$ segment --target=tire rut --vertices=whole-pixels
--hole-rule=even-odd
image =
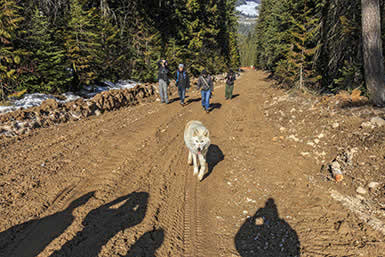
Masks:
[[[197,223],[197,195],[196,197],[197,189],[197,182],[193,181],[193,177],[191,174],[187,174],[185,180],[185,205],[184,228],[184,238],[185,257],[193,257],[198,256],[199,250],[198,251],[199,243],[198,245],[199,238],[197,234],[198,229],[197,228],[198,224]]]

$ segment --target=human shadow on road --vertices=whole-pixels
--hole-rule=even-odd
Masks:
[[[191,103],[195,101],[196,100],[189,98],[191,97],[186,95],[185,98],[185,105],[189,105]],[[178,96],[179,97],[175,97],[171,99],[170,97],[169,101],[169,104],[171,104],[175,102],[180,102],[180,97]]]
[[[201,98],[199,97],[197,98],[192,98],[187,101],[189,103],[197,102],[201,102]]]
[[[218,163],[224,160],[224,156],[225,157],[218,145],[212,144],[209,147],[206,157],[206,159],[208,166],[208,172],[204,175],[203,180],[205,180],[213,171],[213,170]]]
[[[176,102],[177,101],[181,99],[179,97],[175,97],[171,99],[169,99],[169,104]]]
[[[234,99],[240,96],[240,94],[234,94],[231,99]]]
[[[264,207],[258,210],[255,215],[247,219],[241,227],[235,237],[235,245],[238,252],[242,257],[289,257],[300,256],[300,242],[297,234],[284,219],[279,218],[277,207],[273,199],[269,198]]]
[[[172,97],[172,99],[170,95],[169,98],[169,104],[179,101],[180,101],[180,97],[178,96]],[[187,104],[190,100],[189,101],[190,96],[186,95],[185,96],[185,101]]]
[[[124,257],[148,257],[155,256],[155,254],[157,250],[162,244],[164,240],[164,231],[163,229],[159,229],[157,230],[149,231],[147,232],[139,238]]]
[[[40,219],[36,219],[20,224],[0,233],[0,256],[15,257],[34,257],[44,250],[47,245],[60,235],[71,225],[74,220],[74,217],[72,213],[76,208],[85,204],[94,194],[94,192],[90,192],[77,199],[70,203],[66,209],[62,211]]]
[[[90,211],[82,223],[84,229],[76,234],[73,239],[64,244],[60,250],[54,252],[51,257],[75,256],[80,257],[97,257],[102,247],[113,237],[119,232],[136,225],[142,222],[146,213],[149,194],[144,192],[135,192],[119,198],[98,208]]]
[[[169,98],[169,100],[168,104],[172,104],[172,103],[180,101],[180,98],[178,97],[172,97],[174,98]],[[187,98],[189,97],[185,98],[185,101]],[[186,102],[188,102],[187,100]]]
[[[210,104],[210,109],[209,110],[210,112],[216,109],[220,109],[222,106],[222,104],[218,103],[214,103]]]

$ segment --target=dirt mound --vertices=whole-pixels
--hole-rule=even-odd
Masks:
[[[361,96],[360,90],[354,90],[352,94],[343,91],[335,96],[325,96],[321,97],[304,94],[298,91],[287,92],[283,91],[278,95],[265,101],[265,114],[281,133],[276,138],[282,137],[281,142],[288,141],[296,144],[304,158],[315,160],[321,171],[313,178],[320,182],[325,182],[335,190],[349,197],[358,197],[363,209],[367,209],[367,216],[382,220],[385,215],[384,207],[385,195],[384,173],[385,167],[385,109],[373,107],[368,103],[368,99]],[[335,183],[335,173],[342,173],[343,179],[340,183]],[[360,214],[364,221],[368,218]]]
[[[5,114],[0,115],[0,137],[10,137],[29,134],[33,128],[47,127],[56,124],[62,123],[73,120],[78,120],[95,115],[99,115],[107,111],[117,110],[123,107],[139,105],[137,104],[154,101],[156,92],[155,86],[151,84],[139,85],[131,89],[115,90],[106,91],[99,94],[90,99],[86,100],[81,98],[64,104],[60,103],[53,99],[49,99],[43,102],[41,106],[31,108],[24,110],[19,110]]]
[[[70,121],[75,121],[95,115],[98,116],[106,112],[117,110],[123,107],[134,106],[143,103],[152,102],[159,99],[155,96],[159,95],[157,84],[139,85],[130,89],[112,90],[103,92],[96,95],[90,99],[85,99],[81,98],[64,104],[60,103],[53,99],[49,99],[43,102],[41,106],[27,109],[20,109],[16,111],[0,115],[0,138],[3,142],[7,138],[29,135],[33,129],[45,127]],[[175,95],[177,91],[174,80],[169,84],[169,95]],[[225,79],[225,74],[221,74],[213,77],[217,83],[222,83]],[[192,92],[196,92],[195,87],[198,80],[196,77],[191,79]]]
[[[27,109],[20,109],[16,111],[0,115],[0,139],[4,142],[9,138],[32,134],[33,129],[47,127],[57,124],[83,119],[94,115],[98,116],[106,112],[117,110],[123,107],[134,106],[143,103],[148,103],[160,99],[155,96],[159,95],[159,90],[157,84],[146,84],[144,85],[139,85],[133,88],[129,89],[114,90],[106,91],[96,95],[90,99],[85,99],[81,98],[64,104],[60,103],[53,99],[49,99],[43,102],[40,106]],[[169,86],[169,96],[177,94],[177,90],[175,86],[175,81],[172,81]],[[223,83],[225,79],[225,74],[221,74],[213,77],[217,83]],[[197,78],[191,78],[191,84],[192,88],[191,92],[196,92]]]

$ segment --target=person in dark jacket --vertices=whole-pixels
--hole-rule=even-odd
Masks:
[[[166,60],[162,60],[158,63],[159,69],[158,75],[159,85],[159,91],[161,103],[165,103],[167,104],[169,103],[168,96],[168,73],[167,62]]]
[[[185,98],[186,88],[187,90],[190,86],[189,76],[188,75],[184,68],[184,66],[183,64],[179,64],[178,70],[177,72],[176,87],[178,88],[178,92],[180,99],[180,103],[183,107],[185,104]]]
[[[198,85],[197,83],[198,89],[200,89],[201,90],[202,106],[204,110],[208,113],[209,112],[210,104],[210,97],[214,89],[213,85],[213,81],[211,77],[207,72],[206,70],[203,70],[199,78],[198,79]]]
[[[232,99],[233,96],[234,82],[236,79],[236,75],[231,68],[226,77],[226,81],[225,96],[226,100]]]

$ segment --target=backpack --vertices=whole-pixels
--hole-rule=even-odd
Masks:
[[[231,75],[227,77],[227,79],[226,84],[231,85],[234,83],[235,78],[235,74],[233,72]]]
[[[211,90],[210,89],[210,87],[208,83],[204,77],[202,75],[201,78],[203,82],[202,90],[205,91]]]

